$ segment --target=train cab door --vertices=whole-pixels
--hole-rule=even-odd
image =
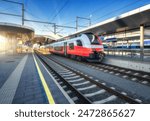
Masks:
[[[67,42],[64,42],[64,55],[67,56]]]

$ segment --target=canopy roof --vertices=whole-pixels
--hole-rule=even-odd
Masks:
[[[122,31],[127,31],[132,29],[136,29],[139,28],[140,25],[149,26],[150,26],[150,4],[146,5],[142,7],[136,9],[123,14],[104,21],[91,26],[87,28],[76,32],[68,36],[65,37],[74,36],[75,36],[82,33],[86,33],[90,32],[100,35],[105,34],[109,34]]]

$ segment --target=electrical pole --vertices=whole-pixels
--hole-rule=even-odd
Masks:
[[[91,26],[91,18],[89,21],[89,26]]]
[[[78,31],[78,15],[76,18],[76,31]]]
[[[56,24],[54,24],[54,34],[56,34]]]
[[[22,2],[22,26],[24,26],[24,4]]]
[[[2,1],[14,4],[17,4],[22,6],[22,15],[19,15],[7,13],[0,13],[1,14],[15,16],[22,17],[22,27],[24,24],[24,3],[17,2],[8,0],[0,0]]]
[[[0,0],[2,1],[14,4],[17,4],[21,6],[22,8],[22,14],[20,15],[8,13],[0,12],[0,14],[13,16],[17,17],[21,17],[22,19],[22,26],[24,26],[24,23],[25,21],[39,23],[48,24],[52,24],[54,28],[54,34],[58,33],[57,32],[57,27],[67,28],[78,29],[78,23],[77,26],[75,27],[68,26],[56,25],[56,23],[47,22],[34,20],[25,19],[25,16],[24,11],[25,13],[24,3],[17,2],[9,0]],[[78,20],[76,21],[78,22]]]
[[[77,16],[76,19],[76,31],[78,31],[78,27],[87,27],[85,26],[79,26],[78,24],[78,20],[81,19],[88,20],[89,22],[89,27],[91,24],[91,19],[89,18],[81,17]]]

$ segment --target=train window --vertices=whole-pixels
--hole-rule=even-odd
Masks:
[[[91,44],[95,45],[99,45],[100,44],[98,40],[97,36],[95,36],[95,35],[91,33],[87,33],[86,35],[87,35],[91,43]]]
[[[82,44],[81,40],[77,40],[76,43],[77,41],[77,46],[82,46]]]
[[[72,50],[74,49],[74,43],[69,43],[69,49]]]
[[[58,46],[54,47],[54,50],[57,51],[62,51],[63,49],[63,47],[61,46]]]

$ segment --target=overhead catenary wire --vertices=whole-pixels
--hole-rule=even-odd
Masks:
[[[101,19],[102,18],[107,17],[105,16],[111,15],[119,11],[120,10],[124,9],[132,5],[133,5],[138,2],[143,1],[141,0],[137,0],[133,2],[131,2],[128,4],[118,9],[116,9],[103,15],[104,16],[98,17],[98,18],[93,20],[92,22],[94,22]],[[88,23],[84,24],[82,25],[88,25],[86,24]]]
[[[112,2],[108,4],[108,3],[102,5],[104,6],[102,6],[99,8],[98,8],[90,13],[90,14],[87,15],[89,16],[85,16],[82,18],[86,17],[84,18],[89,18],[90,20],[90,25],[89,22],[81,25],[77,27],[82,28],[84,28],[89,26],[92,25],[92,20],[90,16],[92,15],[93,17],[93,14],[98,13],[100,13],[98,11],[103,8],[108,8],[109,7],[119,2],[120,2],[122,1],[118,1],[116,0]],[[103,9],[103,10],[104,10],[105,9]]]
[[[135,0],[137,1],[132,1],[128,4],[118,9],[116,9],[110,12],[105,14],[106,15],[100,16],[97,18],[91,21],[94,22],[100,19],[106,17],[104,16],[108,16],[117,12],[129,6],[133,5],[138,2],[143,0]],[[61,10],[65,10],[64,9],[68,4],[69,0],[66,0],[62,6],[61,8],[60,6],[60,8],[53,17],[52,20],[53,20],[63,11]],[[35,18],[41,19],[43,18],[41,18],[38,16],[37,16],[28,10],[25,10],[25,13],[29,14]],[[97,8],[97,9],[90,13],[91,14],[97,13],[102,7],[103,9],[102,5],[101,8]],[[106,6],[105,8],[110,6],[111,5],[115,4],[113,3],[121,2],[116,0],[115,1]],[[71,23],[74,23],[76,21],[72,21],[62,24],[63,26]],[[24,2],[27,0],[23,0]],[[27,3],[26,1],[26,5],[27,7]],[[45,26],[43,27],[47,27],[47,28],[49,27]],[[0,1],[4,1],[2,0],[0,0]],[[28,4],[29,2],[29,0],[28,0]],[[85,24],[86,25],[89,23]],[[29,3],[28,5],[30,5]]]
[[[25,12],[25,13],[30,15],[34,18],[41,19],[39,20],[43,19],[41,18],[38,16],[37,16],[28,10],[27,9],[28,5],[29,7],[28,3],[28,0],[25,1],[25,0],[24,1],[26,2],[24,2],[26,7]],[[43,34],[43,30],[44,31],[46,30],[42,28],[44,27],[45,28],[46,27],[48,31],[49,30],[51,32],[53,31],[47,28],[49,27],[45,26],[45,24],[43,27],[41,26],[38,27],[38,29],[40,32],[41,30]],[[47,24],[50,25],[52,24]],[[30,10],[31,10],[31,9],[30,8]],[[33,27],[33,24],[32,25]],[[36,28],[37,28],[37,27],[36,26]],[[39,30],[39,28],[40,28],[40,29]]]
[[[99,8],[96,9],[89,14],[87,14],[89,15],[85,17],[90,17],[88,16],[92,15],[96,13],[99,13],[101,9],[104,10],[107,8],[119,2],[123,2],[121,0],[119,1],[116,0],[112,2],[108,4],[108,3],[105,4]],[[103,9],[104,7],[105,9]]]
[[[63,25],[66,25],[77,22],[74,20],[72,21],[68,21],[70,22],[63,23]]]
[[[114,1],[116,2],[111,2],[108,6],[107,4],[103,6],[102,6],[99,8],[90,13],[90,15],[95,13],[100,9],[104,7],[105,7],[105,8],[110,6],[111,5],[112,5],[117,2],[121,2],[119,1]],[[67,25],[72,23],[76,23],[76,20],[72,21],[70,21],[66,23],[62,24],[64,25]],[[85,24],[84,25],[90,24],[89,23],[89,22]],[[79,28],[84,28],[80,26]],[[87,19],[89,16],[86,16]],[[106,7],[106,5],[107,5],[107,6]],[[87,26],[86,25],[86,27],[87,27]]]
[[[69,2],[69,0],[67,0],[64,4],[58,11],[52,18],[51,21],[52,21],[59,15]]]
[[[54,31],[52,31],[49,27],[44,25],[42,28],[41,25],[40,28],[43,34],[43,30],[44,32],[46,28],[46,30],[48,30],[49,32],[53,32],[54,33]],[[34,18],[41,19],[43,19],[39,17],[26,10],[24,11],[29,14]],[[49,23],[51,22],[47,22],[37,21],[31,21],[33,22],[44,24],[45,24],[49,25],[54,26]],[[44,30],[43,28],[44,26],[45,29]],[[32,20],[28,20],[30,21]],[[27,20],[26,19],[26,21],[27,21]],[[54,23],[53,22],[53,24],[54,24]]]
[[[60,12],[64,9],[67,4],[68,4],[69,0],[67,0],[64,5],[60,8],[53,18],[53,21],[57,16],[57,14],[58,16]],[[40,19],[42,19],[36,16],[30,12],[26,10],[25,12],[36,18]],[[62,27],[73,28],[75,27],[71,27],[62,25],[54,25],[57,27]],[[43,26],[48,29],[49,29],[48,26]],[[51,31],[51,30],[50,29],[50,31]]]
[[[28,15],[29,14],[33,17],[39,19],[43,19],[39,17],[30,12],[25,9],[25,11]]]
[[[11,7],[13,6],[9,7],[8,7],[0,10],[1,11],[13,10],[11,9],[13,8],[17,8],[15,7]],[[3,8],[2,6],[1,8]]]
[[[16,11],[16,4],[15,6],[11,7],[13,6],[9,7],[11,6],[7,7],[5,6],[1,7],[1,5],[0,8],[1,8],[3,9],[0,9],[0,10],[2,14],[3,13],[7,13],[5,14],[8,15],[10,14],[10,17],[12,15],[17,15],[16,18],[17,17],[22,16],[18,14],[18,15],[15,13],[15,14],[12,13],[12,9],[14,11]],[[8,5],[7,0],[6,1],[4,0],[0,0],[0,2],[6,2]],[[4,11],[9,11],[10,12],[11,9],[11,13],[6,12]]]
[[[15,4],[19,4],[22,5],[23,3],[15,1],[9,0],[0,0],[0,2],[6,2]]]
[[[143,1],[141,0],[137,0],[135,1],[130,3],[126,5],[125,6],[118,9],[116,9],[98,18],[92,21],[95,21],[106,16],[113,14],[116,12],[118,12],[118,11],[128,7],[135,4],[136,3],[140,1]]]

